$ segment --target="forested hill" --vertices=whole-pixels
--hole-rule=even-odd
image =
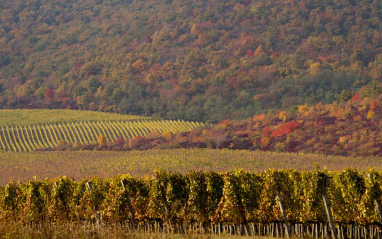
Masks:
[[[243,119],[270,109],[287,109],[294,105],[322,103],[329,103],[342,97],[348,98],[364,85],[382,81],[382,1],[376,0],[173,0],[0,0],[0,108],[75,108],[207,121],[216,122],[226,118]]]

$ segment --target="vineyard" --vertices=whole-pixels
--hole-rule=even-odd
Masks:
[[[84,121],[127,121],[146,120],[150,120],[153,118],[135,115],[131,115],[112,113],[101,112],[81,110],[74,110],[62,109],[58,110],[50,109],[0,109],[0,126],[20,126],[31,125],[59,123],[73,122]]]
[[[195,128],[204,126],[204,123],[166,120],[139,120],[135,121],[82,121],[33,125],[15,126],[0,126],[0,149],[6,151],[29,152],[39,149],[52,148],[59,144],[60,142],[73,143],[77,142],[81,144],[96,144],[99,135],[104,135],[107,139],[107,141],[112,142],[116,140],[120,137],[127,139],[134,138],[138,136],[145,136],[153,132],[162,133],[168,131],[172,133],[190,131]]]
[[[258,173],[252,173],[241,170],[237,170],[223,173],[192,171],[185,175],[157,169],[151,178],[134,178],[128,175],[120,175],[111,179],[103,180],[95,177],[88,180],[74,181],[66,177],[60,177],[55,180],[39,181],[35,179],[24,184],[11,182],[4,188],[0,188],[0,217],[3,222],[21,221],[26,224],[35,225],[46,222],[67,223],[89,223],[95,225],[119,225],[127,230],[136,230],[141,232],[164,233],[185,233],[247,235],[264,235],[281,237],[350,238],[381,238],[382,219],[380,205],[382,197],[382,171],[368,170],[366,177],[354,169],[332,172],[317,169],[313,171],[301,172],[294,170],[275,170],[271,169]]]

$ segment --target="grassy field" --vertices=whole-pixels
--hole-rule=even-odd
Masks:
[[[139,120],[147,120],[151,118],[141,116],[129,115],[125,115],[113,113],[97,112],[91,111],[69,110],[58,110],[36,109],[17,109],[15,110],[0,110],[0,126],[19,126],[40,124],[55,123],[73,122],[82,121],[101,121],[99,120],[107,121],[112,120],[116,121]]]
[[[6,152],[0,154],[0,185],[3,186],[11,180],[18,181],[30,180],[35,175],[38,179],[51,178],[64,175],[78,180],[95,176],[102,178],[109,178],[121,174],[129,173],[133,176],[151,176],[154,169],[159,167],[174,172],[186,173],[190,170],[198,170],[207,171],[212,170],[220,172],[240,168],[250,171],[257,172],[271,168],[279,169],[286,168],[301,170],[313,170],[316,162],[322,169],[325,165],[329,170],[341,170],[349,167],[364,171],[369,167],[382,170],[382,158],[374,157],[355,158],[351,157],[330,156],[282,153],[239,150],[186,149],[177,149],[175,150],[155,150],[120,152],[89,151],[37,152],[24,153]]]

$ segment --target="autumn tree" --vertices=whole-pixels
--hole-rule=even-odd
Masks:
[[[101,133],[98,137],[97,142],[99,147],[103,147],[107,146],[107,138],[102,134]]]

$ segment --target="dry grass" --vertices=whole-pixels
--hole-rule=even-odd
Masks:
[[[97,226],[89,224],[68,223],[60,224],[46,224],[34,226],[25,225],[16,221],[11,223],[0,223],[0,238],[21,239],[27,238],[46,239],[86,239],[95,238],[100,239],[104,238],[111,239],[129,238],[134,239],[155,239],[159,238],[168,239],[226,239],[228,238],[241,239],[250,238],[245,236],[215,235],[185,234],[170,234],[154,233],[134,232],[130,232],[125,228],[124,228],[119,225],[103,226]],[[271,237],[258,237],[262,239],[268,239]]]
[[[279,169],[286,168],[301,170],[313,170],[316,162],[322,169],[325,165],[330,170],[341,170],[349,167],[358,169],[362,172],[371,167],[382,170],[382,158],[374,157],[365,157],[361,158],[282,153],[236,150],[184,149],[174,150],[156,150],[121,152],[102,152],[80,151],[18,153],[12,152],[0,153],[0,186],[4,185],[11,180],[18,181],[30,180],[35,175],[38,179],[53,178],[64,175],[78,180],[95,176],[102,178],[109,178],[121,174],[129,173],[133,176],[151,176],[154,169],[159,167],[174,172],[186,173],[190,170],[198,170],[207,171],[211,170],[220,172],[240,168],[250,171],[257,172],[271,168]]]

